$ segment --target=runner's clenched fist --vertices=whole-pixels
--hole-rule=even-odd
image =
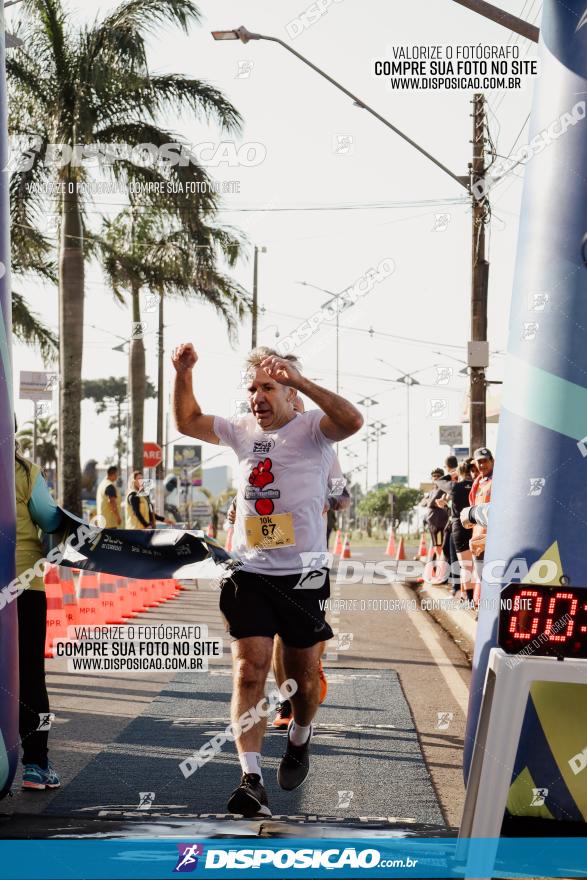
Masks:
[[[172,355],[172,362],[174,367],[178,373],[186,372],[193,369],[198,359],[198,356],[192,344],[190,343],[184,343],[175,348]]]

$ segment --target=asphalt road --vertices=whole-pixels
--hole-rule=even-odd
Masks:
[[[295,792],[282,792],[274,777],[286,734],[271,730],[265,739],[263,768],[273,817],[272,833],[287,834],[292,824],[310,834],[329,825],[423,828],[443,834],[459,825],[464,795],[461,766],[469,670],[463,653],[424,611],[411,609],[412,591],[399,584],[337,583],[334,572],[330,618],[336,634],[324,659],[330,692],[318,715],[309,780]],[[62,776],[63,787],[57,792],[22,792],[18,773],[11,797],[0,804],[0,814],[37,814],[39,822],[63,818],[164,821],[202,820],[239,825],[226,811],[226,800],[241,775],[232,745],[186,780],[178,764],[228,724],[230,689],[229,646],[217,607],[218,593],[208,582],[199,582],[174,599],[133,620],[208,624],[210,637],[224,637],[224,657],[211,661],[209,672],[108,674],[68,673],[65,659],[47,660],[51,710],[55,713],[50,742],[52,760]],[[352,555],[358,564],[384,559],[381,549],[361,548]]]

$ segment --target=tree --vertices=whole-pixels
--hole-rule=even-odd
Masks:
[[[368,493],[358,504],[358,510],[361,515],[369,517],[376,517],[382,519],[391,517],[391,510],[390,493],[394,494],[393,519],[393,525],[396,529],[422,497],[422,493],[418,490],[399,484],[387,484]]]
[[[116,298],[123,301],[126,292],[130,295],[132,319],[129,353],[129,373],[130,379],[132,457],[134,469],[142,467],[143,424],[145,377],[145,351],[142,329],[140,295],[143,288],[154,292],[160,300],[160,316],[162,321],[163,298],[170,296],[198,299],[214,307],[224,319],[230,336],[234,336],[238,319],[242,317],[248,301],[245,291],[217,267],[217,260],[223,258],[232,268],[239,257],[242,240],[233,230],[207,225],[202,219],[196,224],[188,214],[180,223],[163,208],[140,212],[136,203],[131,208],[122,212],[112,221],[104,221],[101,236],[94,239],[95,252],[99,254],[110,285]]]
[[[43,468],[48,468],[57,463],[58,427],[55,417],[37,417],[37,456],[40,463]],[[33,422],[29,421],[24,424],[31,427],[24,427],[17,433],[17,439],[21,448],[25,452],[29,452],[32,458],[33,446]]]
[[[235,488],[229,488],[216,497],[211,491],[204,487],[200,487],[200,491],[204,494],[208,501],[211,509],[211,521],[213,537],[217,538],[219,519],[219,514],[235,496],[236,492]]]
[[[124,406],[128,403],[128,384],[126,378],[110,377],[105,379],[84,380],[82,386],[82,394],[84,399],[92,399],[97,403],[96,411],[99,415],[114,407],[114,412],[111,416],[109,425],[110,429],[116,430],[117,434],[115,443],[116,461],[119,472],[121,475],[121,460],[127,449],[127,440],[125,435],[127,431],[127,418],[123,411]],[[156,397],[156,389],[147,378],[145,384],[145,397],[152,398]],[[143,465],[141,456],[141,462],[138,468],[133,464],[133,469],[142,469]]]
[[[89,190],[90,165],[80,157],[93,148],[103,172],[118,183],[127,183],[136,188],[148,184],[146,200],[154,206],[165,204],[179,216],[190,205],[196,202],[200,211],[213,211],[217,200],[207,175],[186,146],[187,163],[158,160],[159,147],[179,140],[157,122],[168,110],[188,111],[191,119],[202,116],[216,120],[225,131],[237,130],[241,121],[238,113],[219,91],[202,81],[171,73],[151,74],[146,63],[146,41],[160,25],[172,24],[187,32],[189,24],[201,18],[194,0],[124,0],[109,15],[77,29],[61,0],[23,0],[24,13],[15,32],[23,43],[6,60],[10,99],[9,131],[28,145],[11,177],[12,225],[34,226],[47,212],[46,186],[57,183],[56,212],[59,216],[59,334],[60,420],[67,423],[59,436],[60,479],[59,496],[61,503],[74,513],[81,514],[80,433],[82,385],[81,376],[84,316],[84,278]],[[135,156],[127,146],[149,144],[148,156]]]

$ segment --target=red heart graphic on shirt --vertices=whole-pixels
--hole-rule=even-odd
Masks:
[[[270,458],[267,458],[263,461],[259,462],[257,466],[253,468],[249,477],[249,483],[253,486],[260,488],[263,488],[274,481],[274,476],[271,472],[272,462]]]

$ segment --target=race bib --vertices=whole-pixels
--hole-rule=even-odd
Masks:
[[[293,522],[293,515],[289,513],[260,516],[245,516],[245,527],[247,546],[252,549],[257,549],[262,551],[275,549],[286,546],[295,545],[295,536]]]

